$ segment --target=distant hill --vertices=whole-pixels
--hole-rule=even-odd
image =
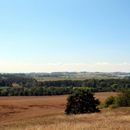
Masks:
[[[24,74],[29,77],[36,78],[38,80],[48,81],[53,80],[78,80],[93,79],[116,79],[120,78],[129,77],[130,75],[130,73],[120,72],[112,72],[106,73],[108,72],[104,73],[106,72],[54,72],[50,73],[32,73]]]

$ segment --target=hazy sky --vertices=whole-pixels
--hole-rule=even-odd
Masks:
[[[34,72],[68,71],[130,71],[130,0],[0,0],[0,72]]]

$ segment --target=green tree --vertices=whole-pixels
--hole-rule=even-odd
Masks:
[[[95,98],[92,92],[91,91],[86,89],[87,90],[83,89],[78,89],[77,91],[73,92],[74,93],[70,95],[67,100],[68,101],[66,106],[65,113],[68,114],[77,114],[86,113],[99,112],[99,109],[97,107],[100,103],[98,99],[95,99]]]

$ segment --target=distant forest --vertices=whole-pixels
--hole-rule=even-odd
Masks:
[[[73,92],[76,87],[88,87],[92,88],[92,91],[95,92],[103,92],[118,91],[125,88],[130,88],[130,78],[128,77],[120,78],[116,78],[98,79],[94,78],[96,79],[77,80],[66,80],[48,81],[41,81],[37,80],[33,77],[28,75],[22,74],[0,74],[0,96],[39,96],[54,95],[58,95],[69,94]]]

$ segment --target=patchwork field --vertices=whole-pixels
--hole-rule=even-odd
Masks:
[[[64,114],[64,110],[67,96],[48,96],[44,97],[0,97],[0,130],[129,130],[130,128],[130,108],[120,108],[112,110],[110,109],[105,109],[101,111],[101,113],[88,114],[72,116],[67,116]],[[116,95],[116,93],[96,93],[95,96],[101,100],[103,102],[107,97],[112,95]]]

